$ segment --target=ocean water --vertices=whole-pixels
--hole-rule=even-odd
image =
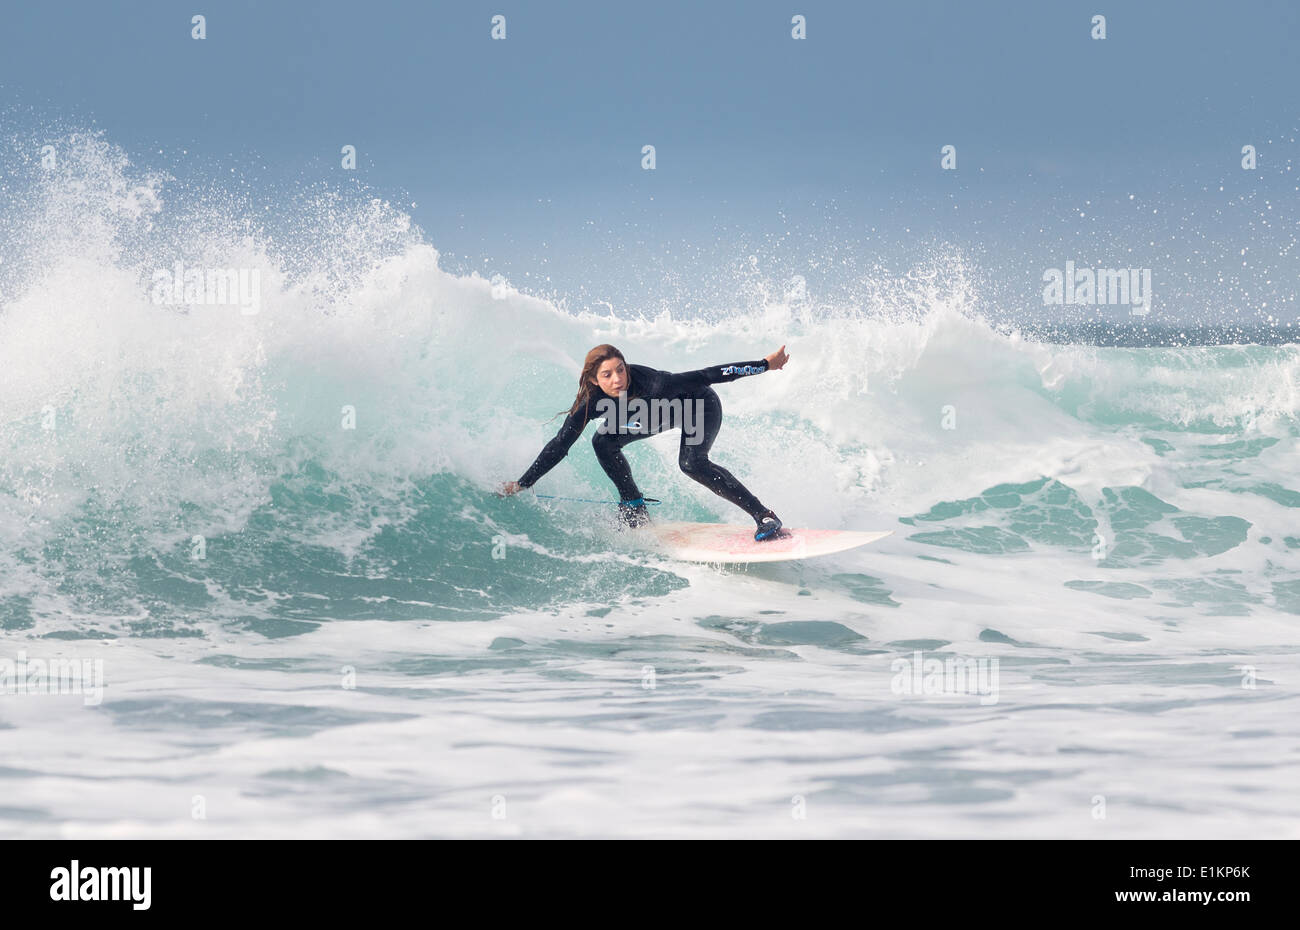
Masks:
[[[592,313],[441,267],[436,246],[387,202],[333,190],[301,197],[276,224],[246,191],[184,184],[137,168],[102,136],[70,136],[57,170],[22,165],[6,186],[0,231],[0,830],[5,837],[1300,837],[1300,427],[1300,347],[1294,344],[1109,346],[1045,341],[987,321],[973,277],[954,258],[939,277],[836,307],[784,296],[695,319]],[[737,568],[673,562],[612,529],[612,507],[492,491],[527,468],[571,402],[585,350],[612,341],[632,360],[677,371],[760,356],[786,343],[788,369],[718,387],[727,419],[713,453],[792,526],[894,531],[872,547],[814,560]],[[673,433],[635,444],[626,453],[659,518],[746,523],[746,516],[679,474]],[[176,264],[257,271],[258,309],[154,301],[151,276]],[[535,493],[612,500],[589,444],[592,427]],[[92,688],[45,688],[31,669],[74,659]]]

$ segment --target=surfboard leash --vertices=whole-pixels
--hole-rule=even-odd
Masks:
[[[658,504],[663,503],[656,499],[645,497],[627,501],[618,501],[585,499],[550,495],[536,494],[535,497],[576,502],[611,504],[627,503],[630,506],[635,506],[641,503],[649,503]]]

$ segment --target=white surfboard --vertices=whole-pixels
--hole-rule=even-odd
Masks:
[[[789,535],[761,541],[753,540],[754,528],[721,524],[672,522],[659,524],[652,523],[636,531],[647,533],[664,553],[674,558],[691,561],[714,562],[768,562],[801,559],[844,551],[871,543],[890,535],[893,531],[877,531],[873,532],[783,528]]]

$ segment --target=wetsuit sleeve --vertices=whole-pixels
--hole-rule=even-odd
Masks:
[[[704,387],[712,384],[733,381],[739,378],[768,371],[768,363],[765,358],[760,360],[719,365],[693,371],[670,374],[668,378],[671,393]]]
[[[587,413],[587,404],[570,414],[565,420],[558,432],[544,447],[535,460],[518,482],[524,488],[530,487],[567,455],[568,451],[581,434],[588,420]]]

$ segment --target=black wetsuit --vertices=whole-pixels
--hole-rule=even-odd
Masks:
[[[682,373],[671,373],[636,364],[628,365],[630,379],[625,398],[612,398],[595,386],[584,406],[569,414],[556,436],[549,441],[518,483],[528,489],[564,457],[590,420],[603,418],[604,423],[593,437],[593,447],[599,462],[626,502],[642,497],[621,449],[627,443],[674,428],[683,429],[678,464],[684,473],[747,512],[758,522],[769,510],[727,470],[709,460],[708,453],[722,422],[721,400],[710,385],[764,372],[769,368],[766,359],[718,366]]]

